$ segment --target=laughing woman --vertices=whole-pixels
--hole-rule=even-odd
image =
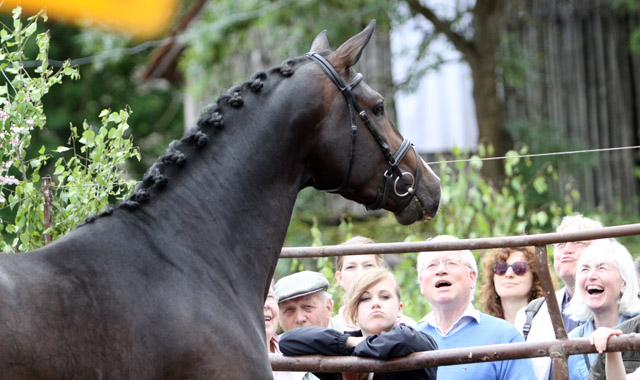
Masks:
[[[587,321],[584,325],[578,327],[569,333],[569,338],[589,337],[599,327],[612,327],[640,313],[640,301],[637,296],[638,290],[638,279],[634,267],[632,257],[626,248],[619,243],[611,239],[597,241],[589,246],[582,254],[578,261],[576,275],[576,290],[567,310],[572,319]],[[571,355],[568,361],[570,380],[578,380],[587,379],[589,370],[595,359],[597,354]]]
[[[333,329],[313,327],[294,329],[281,336],[280,349],[284,355],[303,355],[318,354],[332,356],[346,356],[350,355],[380,359],[385,359],[405,356],[413,352],[426,351],[437,349],[437,345],[431,336],[404,325],[394,325],[404,306],[400,300],[399,288],[395,276],[384,268],[374,268],[365,272],[353,283],[347,296],[347,305],[348,317],[357,323],[360,329],[343,333]],[[315,373],[321,380],[360,379],[381,379],[436,380],[436,367],[416,370],[391,373],[377,373],[372,375],[365,373]]]
[[[273,280],[269,288],[268,294],[263,307],[265,324],[265,331],[267,351],[272,354],[280,354],[278,336],[276,332],[278,326],[279,314],[278,301],[273,288]],[[289,372],[273,372],[273,380],[290,380],[291,378]]]

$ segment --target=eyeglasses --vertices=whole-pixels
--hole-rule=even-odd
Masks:
[[[459,260],[448,259],[450,260],[440,261],[434,261],[427,263],[425,267],[424,268],[425,271],[430,272],[434,272],[439,268],[441,264],[444,265],[445,269],[448,270],[454,270],[458,268],[462,265],[462,262]]]
[[[576,248],[582,248],[586,247],[591,243],[584,241],[577,241],[573,242],[565,242],[553,244],[553,247],[556,248],[564,248],[569,244],[574,244],[572,245]]]
[[[515,275],[522,276],[527,272],[528,268],[528,263],[523,261],[518,261],[511,264],[507,264],[506,262],[496,262],[493,267],[493,271],[496,275],[500,276],[505,275],[509,267],[511,267]]]

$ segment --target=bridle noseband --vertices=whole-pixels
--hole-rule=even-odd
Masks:
[[[347,85],[334,68],[322,55],[313,52],[306,55],[319,64],[322,69],[343,94],[349,108],[351,123],[351,131],[349,159],[349,165],[342,183],[334,189],[324,190],[330,192],[337,192],[343,189],[349,179],[355,155],[355,146],[357,131],[357,126],[355,114],[357,113],[375,140],[388,163],[388,167],[383,176],[383,184],[378,190],[377,198],[373,203],[365,205],[367,209],[372,210],[380,209],[386,204],[391,186],[396,195],[401,198],[408,197],[396,212],[401,212],[411,203],[420,174],[420,165],[418,153],[414,151],[416,158],[416,176],[409,172],[401,172],[398,165],[402,161],[413,145],[406,137],[394,154],[391,153],[389,146],[372,125],[366,113],[359,104],[352,91],[364,77],[359,72]],[[404,177],[410,177],[411,183],[408,188],[402,193],[398,190],[398,181]]]

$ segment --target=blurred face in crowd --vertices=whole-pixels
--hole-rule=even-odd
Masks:
[[[274,335],[277,329],[279,317],[279,310],[276,296],[274,292],[273,287],[270,287],[267,297],[265,301],[263,309],[264,313],[265,327],[266,337],[269,341]]]
[[[333,301],[327,297],[324,291],[314,293],[282,302],[279,304],[280,318],[280,323],[283,329],[287,331],[297,328],[314,326],[323,327],[328,327],[333,309]]]
[[[335,277],[337,281],[345,291],[348,291],[353,281],[366,271],[379,266],[375,255],[355,255],[351,256],[344,256],[343,259],[342,266],[339,270],[335,272]]]
[[[573,242],[554,244],[554,250],[553,254],[554,258],[554,268],[557,274],[568,287],[573,288],[575,280],[577,263],[581,255],[584,251],[591,243],[591,241],[580,241],[576,242]]]

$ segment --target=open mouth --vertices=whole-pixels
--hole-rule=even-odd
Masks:
[[[447,287],[452,285],[449,281],[443,280],[439,280],[441,281],[436,282],[435,287],[438,288]]]
[[[604,292],[604,290],[601,286],[595,285],[591,285],[587,286],[586,290],[589,295],[593,295],[600,294]]]
[[[264,318],[265,322],[270,322],[272,319],[272,317],[270,316],[265,316]]]

